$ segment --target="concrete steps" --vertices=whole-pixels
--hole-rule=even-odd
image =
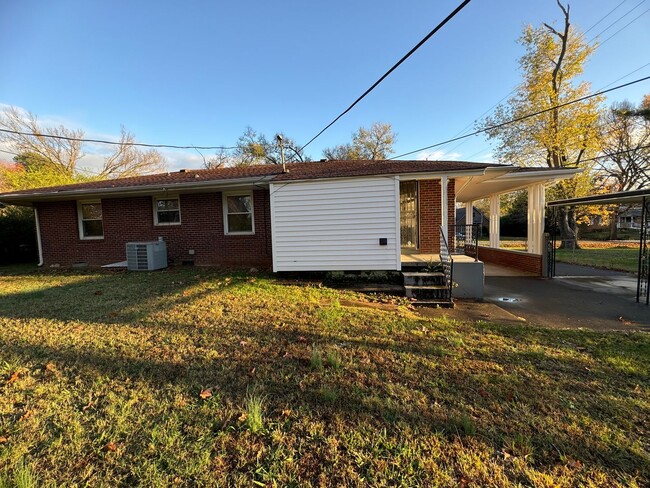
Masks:
[[[415,299],[414,305],[419,306],[453,306],[453,302],[450,302],[449,289],[443,272],[418,270],[419,271],[405,271],[402,273],[404,281],[404,292],[406,297]]]

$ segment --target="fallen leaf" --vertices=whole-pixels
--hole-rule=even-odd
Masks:
[[[212,388],[208,388],[203,390],[202,390],[199,395],[201,399],[206,399],[212,397]]]
[[[254,366],[249,372],[250,375],[254,375],[256,370],[256,369]]]
[[[44,367],[45,372],[49,373],[53,373],[52,374],[57,372],[56,366],[54,363],[50,362],[48,362]]]
[[[575,460],[571,458],[568,458],[567,461],[567,466],[575,469],[579,469],[582,468],[582,464],[579,460]]]
[[[111,441],[104,446],[104,450],[109,452],[113,452],[117,451],[117,447],[115,443]]]
[[[243,413],[242,413],[238,419],[241,422],[247,421],[246,420],[248,416],[249,415],[245,412]]]
[[[7,381],[7,384],[11,384],[17,381],[20,377],[20,373],[19,371],[15,371],[10,377]]]
[[[281,412],[284,417],[289,417],[291,414],[292,410],[290,409],[284,409],[286,410],[282,410],[282,412]]]
[[[241,345],[239,346],[245,346],[249,343],[247,341],[243,340],[241,340],[239,344]]]
[[[486,398],[490,396],[489,392],[488,392],[484,389],[483,388],[479,388],[478,391],[479,395],[484,398]]]
[[[8,438],[5,436],[0,436],[0,444],[2,444],[8,442]]]
[[[33,411],[31,410],[27,410],[19,419],[19,421],[21,421],[29,419],[33,415]]]

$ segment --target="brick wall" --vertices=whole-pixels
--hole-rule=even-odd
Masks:
[[[167,243],[169,260],[178,265],[185,260],[193,260],[198,265],[247,266],[270,267],[272,263],[270,209],[269,194],[267,190],[255,190],[253,195],[254,205],[255,235],[224,235],[222,197],[221,192],[180,195],[181,219],[183,224],[175,226],[155,226],[153,221],[152,197],[107,198],[102,200],[104,238],[100,240],[82,240],[79,236],[76,201],[50,202],[38,204],[45,265],[58,264],[62,266],[70,266],[76,263],[85,263],[91,266],[98,266],[126,260],[125,246],[126,242],[157,240],[161,235]],[[195,251],[194,257],[188,253],[190,249]]]
[[[543,272],[542,255],[532,254],[525,252],[479,246],[478,256],[480,260],[486,263],[491,263],[513,268],[533,273],[542,277]]]
[[[440,227],[442,223],[441,214],[441,189],[440,180],[419,180],[419,251],[422,253],[438,253],[440,246]],[[455,223],[455,180],[451,179],[448,182],[448,223],[451,224]],[[453,246],[452,241],[448,245]]]

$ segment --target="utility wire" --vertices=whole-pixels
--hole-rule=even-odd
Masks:
[[[637,20],[644,15],[650,11],[650,7],[649,9],[647,9],[629,22],[610,36],[600,43],[598,44],[601,46],[607,42],[613,37],[617,35],[619,33]]]
[[[467,5],[472,0],[465,0],[453,11],[406,54],[386,72],[358,98],[346,109],[321,130],[304,145],[300,148],[303,150],[346,114],[357,104],[372,91],[386,78],[418,49],[447,23]]]
[[[427,146],[392,157],[387,159],[393,160],[425,150],[440,146],[452,142],[474,136],[478,134],[509,125],[550,111],[555,109],[560,108],[589,99],[594,97],[645,81],[650,79],[650,75],[642,78],[604,90],[570,101],[562,103],[546,109],[512,119],[508,121],[497,124],[457,137],[438,143]]]
[[[154,144],[130,142],[123,142],[93,139],[89,139],[72,137],[43,133],[26,132],[0,128],[0,132],[26,136],[50,138],[54,139],[71,141],[114,145],[135,146],[155,148],[191,149],[202,149],[206,150],[215,149],[222,149],[227,150],[236,148],[236,146],[196,146],[192,145],[184,146],[180,145]]]
[[[469,124],[454,136],[455,137],[464,133],[472,127],[477,120],[489,113],[517,90],[516,86],[506,95],[479,116],[474,119],[474,121]],[[604,29],[587,41],[589,45],[600,36],[646,1],[647,0],[640,0],[642,1]],[[624,0],[602,17],[584,32],[579,35],[582,38],[626,2],[628,0]],[[648,9],[618,30],[598,45],[600,46],[605,43],[625,29],[648,11]],[[647,65],[646,65],[616,80],[603,88],[610,86],[620,80],[642,69]],[[464,140],[449,150],[451,152],[465,144],[468,140]],[[566,67],[570,68],[578,61],[574,61]],[[477,154],[483,151],[479,151]]]

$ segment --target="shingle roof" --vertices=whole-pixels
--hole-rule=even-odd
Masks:
[[[283,173],[280,165],[259,165],[202,170],[194,169],[175,172],[99,181],[26,190],[5,194],[1,196],[16,195],[50,194],[83,190],[99,190],[131,189],[148,186],[165,185],[172,187],[178,184],[202,182],[217,182],[237,179],[262,178],[274,181],[285,181],[326,178],[370,176],[374,175],[431,172],[445,172],[483,169],[489,167],[510,167],[504,165],[455,161],[417,161],[411,160],[401,161],[382,160],[378,161],[359,160],[351,161],[330,160],[321,162],[291,163],[286,165],[287,172]]]

